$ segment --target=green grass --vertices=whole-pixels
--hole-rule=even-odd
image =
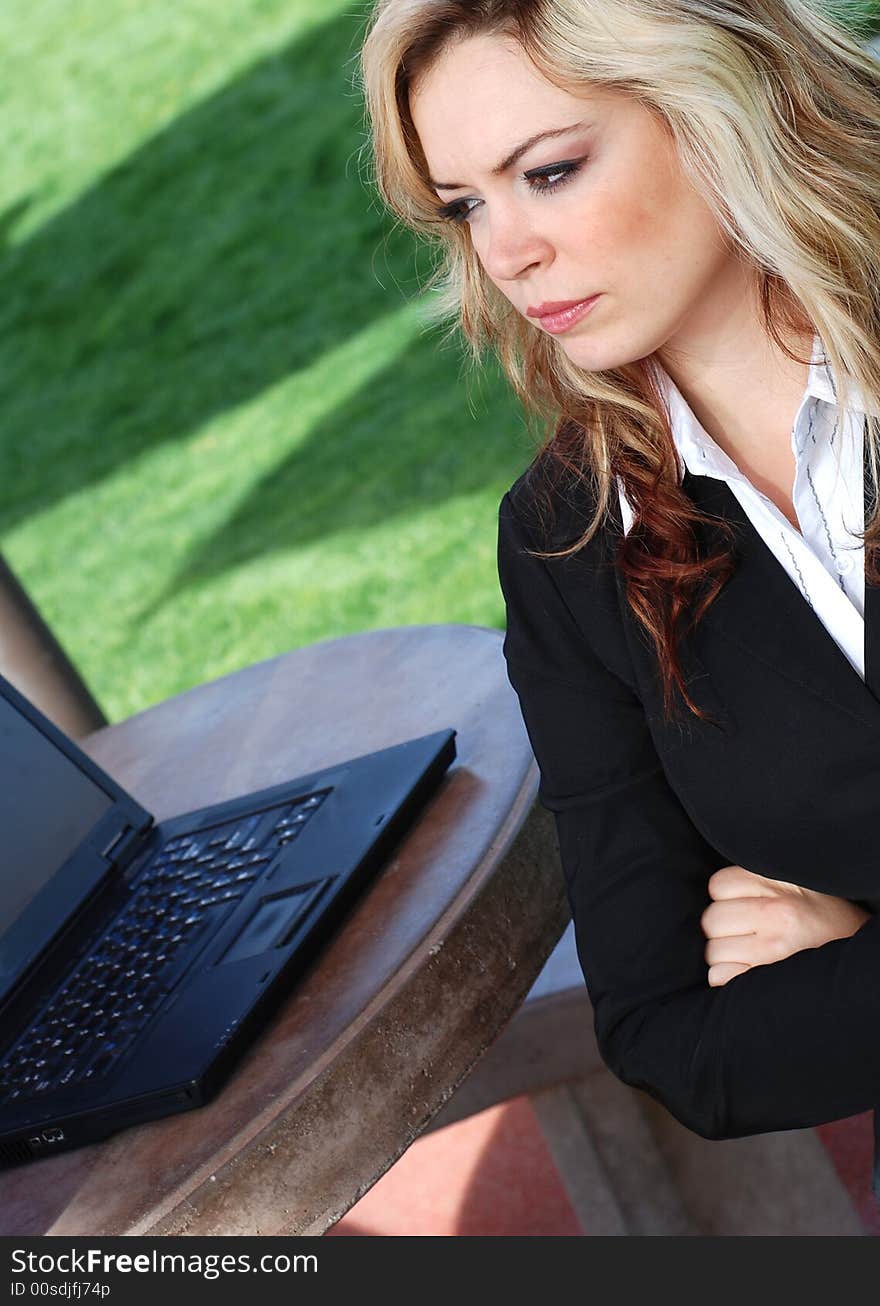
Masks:
[[[358,178],[363,109],[352,90],[352,72],[366,7],[349,0],[39,0],[6,0],[0,12],[4,162],[0,193],[0,546],[112,719],[118,719],[188,687],[293,647],[359,630],[423,622],[504,623],[494,558],[497,499],[531,457],[532,446],[518,408],[494,365],[478,379],[464,374],[461,355],[419,324],[417,298],[429,270],[428,253],[390,223]]]
[[[494,559],[496,501],[531,454],[524,422],[495,369],[478,380],[465,377],[461,355],[419,324],[417,297],[429,269],[426,252],[393,226],[361,184],[357,155],[364,128],[351,77],[364,6],[283,0],[141,2],[80,0],[72,27],[67,4],[14,2],[0,13],[0,36],[16,74],[3,90],[8,130],[0,332],[3,420],[0,444],[0,538],[4,552],[112,719],[255,660],[315,641],[369,628],[442,621],[503,624]]]

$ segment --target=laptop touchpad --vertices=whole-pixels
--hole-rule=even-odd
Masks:
[[[218,964],[241,960],[289,943],[312,906],[334,876],[303,886],[298,886],[263,899],[247,922],[220,958]]]

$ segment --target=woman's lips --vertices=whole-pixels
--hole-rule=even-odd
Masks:
[[[588,299],[577,301],[565,307],[558,307],[554,305],[554,310],[546,312],[529,309],[528,316],[534,316],[544,329],[554,334],[563,332],[585,316],[592,308],[600,296],[594,295]]]

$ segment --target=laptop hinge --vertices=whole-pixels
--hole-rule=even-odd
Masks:
[[[123,871],[132,859],[140,850],[145,835],[151,827],[136,827],[128,825],[114,833],[100,854],[109,862]]]

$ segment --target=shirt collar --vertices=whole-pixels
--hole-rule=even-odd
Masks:
[[[745,479],[736,465],[705,430],[671,377],[655,357],[652,362],[668,410],[682,475],[685,467],[692,473],[722,477],[728,479]],[[796,430],[805,406],[812,397],[837,407],[836,387],[832,369],[820,338],[817,333],[814,337],[807,382],[794,424]],[[866,409],[862,390],[853,383],[851,409],[860,417],[869,411],[880,416],[880,411],[874,406]]]

